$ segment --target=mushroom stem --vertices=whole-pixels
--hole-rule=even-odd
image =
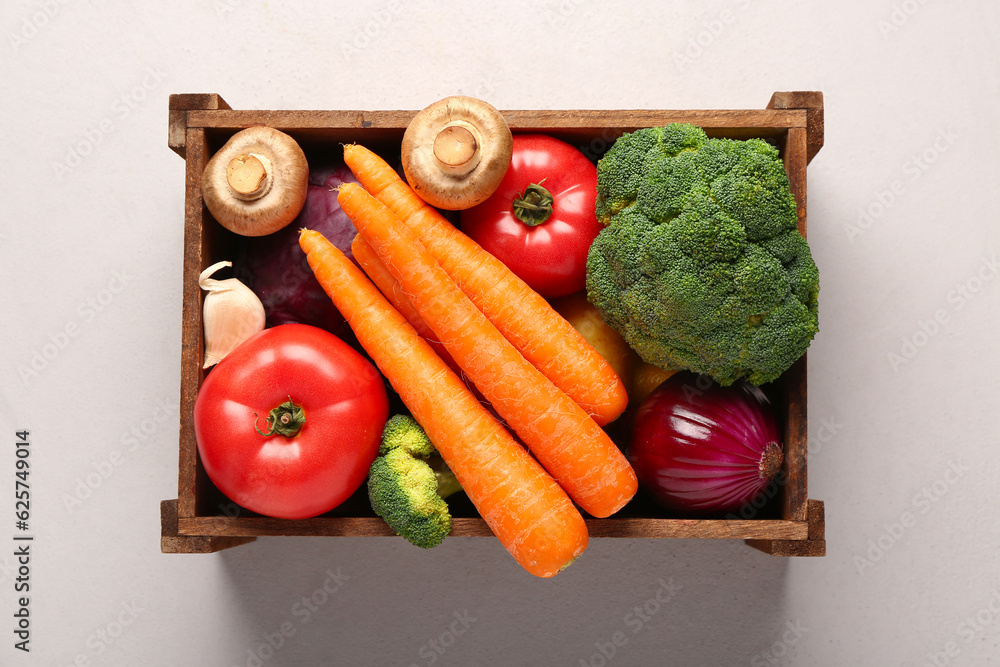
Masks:
[[[235,197],[245,201],[251,201],[263,197],[270,189],[272,183],[271,172],[271,161],[264,155],[250,153],[248,154],[241,154],[231,159],[227,166],[226,176],[229,187]]]
[[[449,124],[436,135],[433,145],[433,155],[441,170],[445,173],[452,176],[461,177],[471,172],[479,164],[481,156],[480,145],[474,129],[462,124]]]

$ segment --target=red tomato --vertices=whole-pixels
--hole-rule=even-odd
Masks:
[[[194,405],[194,425],[199,454],[208,476],[224,494],[243,507],[268,516],[292,519],[308,518],[332,510],[361,486],[378,452],[381,433],[388,416],[388,399],[382,376],[368,360],[333,334],[309,325],[287,324],[266,329],[244,342],[220,362],[204,380]],[[293,433],[300,416],[305,422]],[[274,425],[280,433],[266,434]]]
[[[546,135],[514,134],[512,162],[497,190],[484,202],[461,213],[461,226],[464,232],[497,258],[543,297],[564,296],[584,289],[587,256],[590,246],[602,227],[596,218],[596,166],[575,147]]]

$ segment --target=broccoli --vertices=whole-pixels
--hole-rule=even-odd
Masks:
[[[587,295],[609,325],[616,329],[646,362],[666,368],[687,369],[712,376],[721,384],[731,384],[742,377],[758,385],[774,380],[803,354],[818,329],[818,273],[806,241],[797,231],[797,209],[778,150],[762,140],[709,139],[702,129],[685,123],[624,134],[598,163],[597,218],[605,225],[590,249],[587,265]]]
[[[461,489],[454,475],[442,461],[436,471],[428,460],[436,453],[436,449],[418,423],[409,415],[393,415],[384,427],[379,453],[370,469],[368,483],[369,500],[376,514],[384,519],[395,532],[417,546],[427,549],[439,545],[451,531],[451,516],[445,498]]]

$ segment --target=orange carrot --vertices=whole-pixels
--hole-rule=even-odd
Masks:
[[[572,398],[601,425],[609,423],[621,414],[627,406],[628,398],[624,385],[611,367],[585,339],[541,297],[498,260],[457,229],[436,210],[421,200],[387,163],[369,150],[359,145],[347,145],[344,149],[345,161],[365,189],[385,205],[418,235],[423,244],[459,286],[518,350],[549,379]]]
[[[317,231],[301,230],[299,242],[318,281],[351,326],[357,338],[424,429],[488,525],[519,564],[535,576],[552,577],[586,549],[588,535],[585,522],[564,491],[512,437],[487,412],[458,378],[352,262]]]
[[[480,402],[485,401],[478,389],[464,376],[462,370],[445,347],[423,320],[390,272],[382,264],[376,253],[360,234],[356,234],[351,247],[354,258],[383,295],[417,332],[421,337],[425,339],[448,366],[459,375]],[[487,402],[486,407],[494,417],[498,417]]]
[[[575,502],[595,517],[607,517],[620,509],[633,497],[637,489],[637,477],[625,457],[599,425],[587,413],[523,357],[454,282],[404,223],[357,184],[349,183],[340,187],[338,203],[398,282],[422,318],[485,397]]]
[[[359,233],[352,242],[351,248],[354,258],[372,281],[391,304],[407,321],[431,346],[438,355],[456,372],[460,370],[443,344],[435,338],[433,331],[426,324],[401,289],[392,274],[383,266],[376,253]]]

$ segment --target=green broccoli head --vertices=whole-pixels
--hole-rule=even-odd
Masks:
[[[436,450],[424,431],[413,418],[405,415],[395,415],[388,420],[384,428],[380,453],[370,468],[368,483],[369,500],[376,514],[384,519],[395,532],[417,546],[427,549],[439,545],[451,531],[451,515],[444,498],[461,489],[450,470],[441,463],[442,470],[436,471],[427,460]]]
[[[666,368],[685,369],[710,375],[723,385],[744,377],[757,385],[774,380],[803,354],[818,329],[818,273],[805,240],[797,231],[797,209],[777,149],[761,140],[709,139],[703,130],[692,125],[676,124],[622,135],[598,164],[597,216],[607,225],[591,246],[587,266],[587,295],[603,316],[647,362]]]

